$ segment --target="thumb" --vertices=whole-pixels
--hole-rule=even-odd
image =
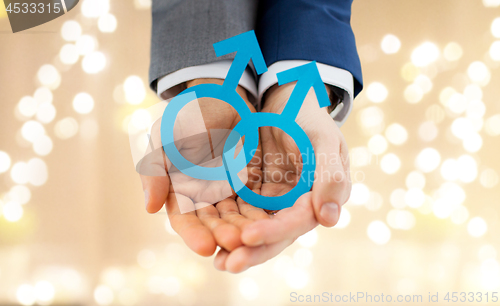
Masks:
[[[349,171],[347,149],[342,135],[332,118],[325,113],[326,117],[316,118],[314,122],[310,122],[307,126],[313,126],[313,128],[304,127],[305,132],[307,133],[315,150],[316,164],[316,169],[312,193],[312,200],[316,218],[318,222],[324,226],[329,227],[336,225],[339,219],[341,211],[341,207],[349,198],[351,187],[351,183],[349,177]]]

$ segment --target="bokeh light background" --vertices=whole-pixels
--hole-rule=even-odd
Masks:
[[[149,215],[145,212],[140,181],[133,168],[127,132],[130,123],[138,133],[145,131],[146,108],[159,101],[147,87],[147,71],[149,63],[150,0],[83,0],[77,8],[56,21],[12,35],[2,2],[0,6],[0,88],[2,104],[0,129],[0,304],[44,305],[59,304],[88,305],[288,305],[291,290],[304,294],[367,292],[371,294],[423,294],[425,302],[428,292],[500,291],[499,241],[500,165],[500,0],[354,1],[352,22],[363,67],[365,88],[355,102],[353,113],[342,129],[350,148],[354,183],[350,202],[344,206],[340,222],[336,229],[318,228],[302,237],[275,259],[239,275],[217,272],[212,265],[212,258],[203,258],[191,253],[170,227],[165,214]]]

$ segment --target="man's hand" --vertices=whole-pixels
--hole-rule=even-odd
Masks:
[[[344,137],[333,120],[324,108],[320,110],[314,91],[310,90],[297,117],[297,122],[307,134],[314,148],[316,157],[316,172],[312,191],[302,196],[292,207],[279,211],[273,218],[256,221],[245,228],[242,234],[242,241],[244,245],[231,252],[220,250],[215,260],[216,267],[220,269],[228,269],[234,272],[242,271],[251,266],[262,263],[275,256],[292,243],[295,239],[316,227],[318,223],[328,227],[334,226],[338,221],[342,206],[349,198],[351,187],[349,172],[349,162],[347,148]],[[261,130],[261,139],[263,162],[263,179],[261,194],[265,196],[278,196],[284,194],[293,188],[300,178],[302,167],[302,160],[299,151],[291,137],[278,128],[264,126]],[[293,90],[295,84],[291,83],[279,87],[275,86],[267,92],[264,112],[281,113],[285,106]]]
[[[210,256],[215,252],[217,245],[230,252],[241,245],[241,230],[254,221],[269,218],[268,214],[261,209],[251,206],[239,208],[235,201],[235,196],[227,181],[205,181],[190,178],[179,172],[166,172],[171,165],[162,150],[160,132],[161,120],[152,125],[151,142],[156,144],[158,154],[152,154],[150,160],[143,162],[139,170],[145,196],[146,210],[151,213],[157,213],[166,202],[167,211],[172,227],[192,250],[203,256]],[[238,113],[228,104],[219,100],[208,98],[202,98],[198,100],[199,105],[194,105],[196,111],[189,111],[190,103],[181,111],[177,117],[174,130],[174,139],[179,140],[176,145],[183,156],[195,164],[199,164],[203,161],[212,162],[214,151],[224,145],[224,139],[210,133],[214,130],[224,130],[231,131],[240,119]],[[261,165],[258,157],[253,159],[247,166],[246,173],[248,180],[247,186],[251,189],[260,190]],[[186,84],[189,87],[204,83],[211,83],[222,84],[223,80],[211,79],[192,80]],[[246,91],[239,86],[237,90],[251,110],[256,111],[248,101]],[[187,213],[181,213],[180,207],[189,207],[191,211]],[[157,173],[153,176],[143,175],[146,173]],[[259,146],[256,156],[261,154]],[[198,115],[201,109],[202,118]],[[200,130],[206,133],[197,134]],[[216,205],[208,205],[219,201]]]

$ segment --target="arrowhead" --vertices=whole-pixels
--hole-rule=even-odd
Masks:
[[[310,87],[314,88],[320,107],[325,107],[330,105],[331,103],[320,75],[315,61],[278,73],[277,76],[279,85],[281,85],[295,81],[297,81],[296,87],[293,92],[297,95],[300,94],[294,92],[297,90],[305,97]]]
[[[246,61],[244,64],[246,65],[251,58],[256,70],[259,75],[267,71],[267,68],[254,31],[252,30],[219,42],[213,45],[215,52],[218,57],[235,52],[238,52],[239,56],[235,57],[235,61],[237,60]]]

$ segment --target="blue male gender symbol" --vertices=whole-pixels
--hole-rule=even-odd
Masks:
[[[254,31],[250,31],[214,44],[214,49],[218,57],[234,52],[237,52],[223,84],[201,84],[186,89],[169,102],[164,112],[161,123],[161,139],[165,153],[174,166],[184,174],[196,179],[216,181],[221,180],[228,180],[232,189],[246,202],[257,207],[270,210],[279,210],[293,205],[300,196],[311,190],[313,183],[307,176],[315,172],[315,161],[314,150],[310,141],[306,134],[295,121],[297,115],[310,88],[314,88],[320,107],[325,107],[331,105],[315,61],[277,74],[279,85],[297,81],[290,98],[281,114],[257,112],[252,113],[245,102],[236,91],[239,82],[251,58],[258,75],[266,72],[267,68]],[[223,165],[218,167],[204,167],[192,163],[182,156],[174,143],[174,126],[176,117],[184,106],[195,99],[205,97],[214,98],[225,102],[232,106],[238,113],[241,119],[228,136],[223,151]],[[293,138],[302,156],[309,156],[309,160],[303,160],[303,164],[301,176],[296,186],[286,194],[274,197],[268,197],[257,194],[248,188],[239,178],[238,173],[247,166],[259,144],[259,127],[278,127]],[[245,135],[244,147],[235,158],[236,143]]]

